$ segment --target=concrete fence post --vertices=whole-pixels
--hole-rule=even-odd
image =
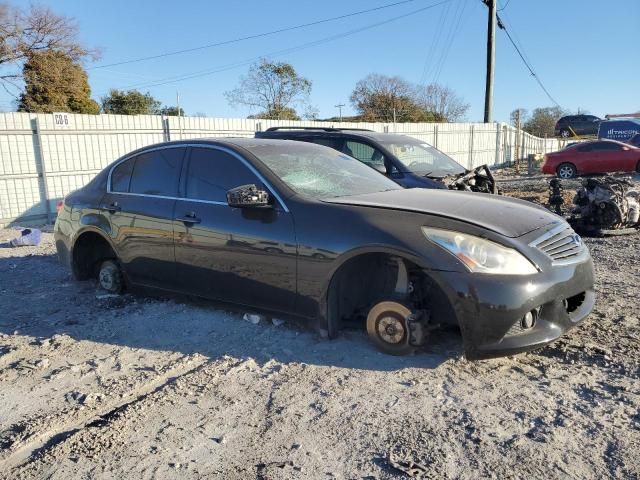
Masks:
[[[437,148],[438,148],[438,126],[436,123],[434,126],[434,147]]]
[[[472,124],[470,128],[469,152],[468,166],[470,170],[471,169],[473,168],[473,160],[474,138],[474,125]]]
[[[500,147],[501,143],[500,138],[501,130],[500,123],[496,121],[496,137],[495,150],[494,165],[499,165],[500,161]]]
[[[50,198],[49,195],[45,160],[43,152],[40,126],[38,117],[37,116],[30,121],[32,129],[32,137],[34,152],[34,160],[38,177],[38,181],[40,201],[44,203],[47,219],[47,223],[52,223],[53,219],[53,213],[49,202]]]
[[[164,141],[171,141],[171,136],[169,119],[167,116],[163,115],[161,121],[162,126],[163,130],[163,135]]]

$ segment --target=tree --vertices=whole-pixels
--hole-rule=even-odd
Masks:
[[[87,75],[82,66],[74,62],[71,57],[62,52],[51,50],[30,53],[23,69],[23,76],[25,83],[25,88],[19,99],[18,111],[49,113],[58,111],[91,114],[99,113],[99,104],[89,97],[91,92],[88,84]]]
[[[82,46],[77,37],[78,33],[77,25],[69,18],[57,15],[48,8],[39,6],[31,6],[27,11],[10,6],[6,3],[0,3],[0,85],[13,96],[18,96],[23,78],[25,64],[34,54],[51,51],[61,53],[76,63],[87,57],[97,58],[98,53]]]
[[[304,105],[308,100],[312,84],[309,80],[299,75],[291,64],[280,62],[273,62],[263,58],[260,62],[251,66],[247,75],[241,77],[238,87],[224,94],[231,105],[236,106],[242,105],[254,109],[259,109],[261,113],[252,115],[251,118],[277,119],[298,120],[299,116],[294,107],[298,105]]]
[[[464,102],[453,90],[448,87],[434,83],[418,88],[418,102],[426,111],[431,113],[437,118],[442,119],[438,121],[455,122],[460,121],[464,119],[470,107],[470,104]]]
[[[419,105],[414,101],[415,91],[410,83],[397,76],[391,77],[378,74],[370,74],[362,80],[358,81],[350,97],[350,101],[364,121],[377,122],[408,122],[421,121],[423,112]]]
[[[529,113],[527,109],[519,108],[514,110],[510,114],[510,122],[512,126],[517,127],[519,122],[521,128],[529,116]],[[519,115],[519,120],[518,118]]]
[[[359,118],[363,121],[384,122],[430,122],[457,121],[465,115],[469,107],[451,89],[435,84],[424,86],[415,85],[397,76],[392,77],[373,73],[369,75],[357,83],[350,97],[350,101],[359,114]]]
[[[566,111],[559,107],[545,107],[534,109],[530,117],[525,120],[521,119],[525,131],[535,136],[542,137],[553,137],[555,125],[558,119],[567,114]]]
[[[185,116],[185,111],[181,107],[179,108],[175,106],[163,106],[157,113],[161,115],[170,116]]]
[[[102,109],[104,113],[111,114],[134,115],[147,115],[158,114],[161,109],[161,103],[148,93],[144,94],[136,90],[123,91],[115,89],[111,89],[109,94],[101,99]]]
[[[265,111],[254,114],[252,114],[247,117],[249,119],[266,119],[289,120],[298,121],[302,119],[297,113],[295,109],[290,107],[285,107],[279,110]]]

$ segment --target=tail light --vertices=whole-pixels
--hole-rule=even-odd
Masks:
[[[64,200],[60,200],[57,202],[56,209],[56,210],[59,215],[60,211],[64,208]]]

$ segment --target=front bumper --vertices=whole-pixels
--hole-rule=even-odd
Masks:
[[[503,276],[448,272],[428,272],[448,297],[462,334],[467,358],[473,360],[514,354],[538,348],[552,342],[586,318],[595,304],[593,263],[588,255],[580,263],[556,265],[546,271],[530,276]],[[522,328],[521,321],[526,314],[536,310],[537,317],[534,326],[528,329]],[[432,318],[436,323],[438,318]]]

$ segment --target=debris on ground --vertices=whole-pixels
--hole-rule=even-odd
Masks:
[[[34,228],[22,228],[18,227],[17,229],[20,233],[20,235],[8,241],[4,245],[12,247],[27,246],[36,246],[40,244],[42,234],[41,230]]]

